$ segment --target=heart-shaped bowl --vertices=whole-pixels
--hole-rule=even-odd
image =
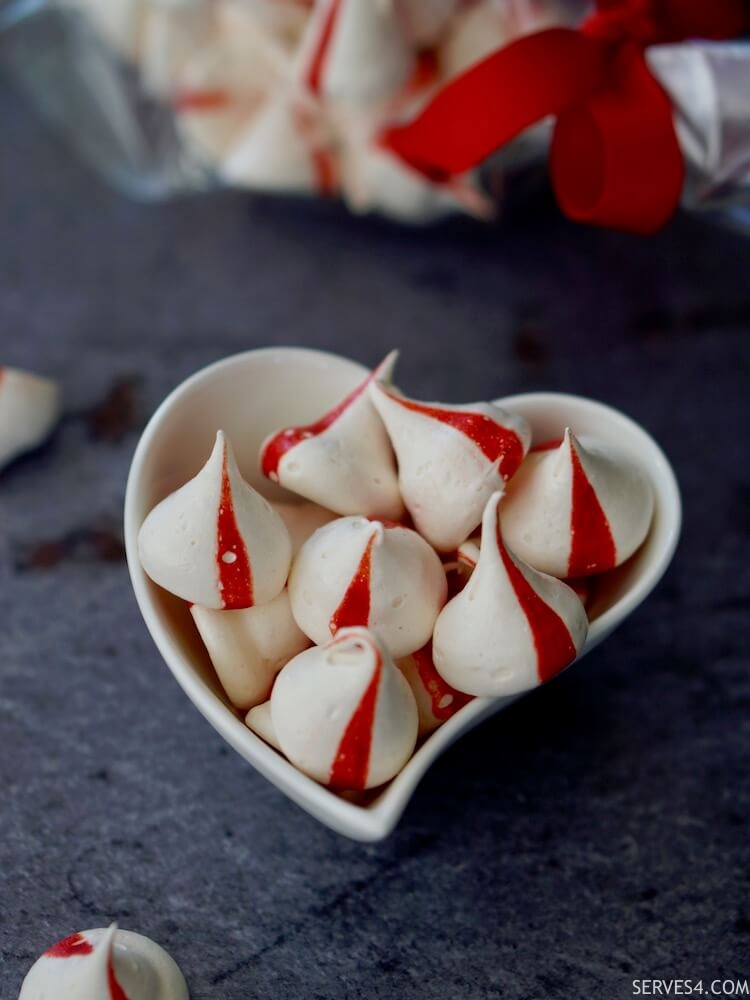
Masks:
[[[147,514],[156,503],[197,473],[210,453],[217,429],[222,428],[232,440],[244,478],[271,500],[290,496],[263,478],[258,467],[258,449],[266,436],[281,426],[311,423],[362,381],[368,371],[353,361],[317,351],[295,348],[269,348],[238,354],[203,369],[178,386],[157,409],[141,437],[130,469],[125,502],[125,540],[132,585],[145,622],[160,652],[179,684],[201,713],[239,754],[306,811],[336,831],[365,842],[382,839],[393,829],[426,769],[453,741],[487,717],[508,706],[515,698],[475,698],[423,742],[401,772],[363,805],[341,797],[307,777],[248,729],[224,694],[185,603],[153,584],[142,570],[137,551],[137,533]],[[590,613],[592,622],[582,656],[603,641],[645,598],[663,575],[673,555],[681,526],[681,502],[675,475],[661,449],[639,425],[612,408],[585,398],[555,393],[530,393],[496,401],[528,419],[536,442],[560,436],[566,426],[609,442],[634,455],[648,473],[655,493],[655,515],[648,538],[633,558],[600,581]]]

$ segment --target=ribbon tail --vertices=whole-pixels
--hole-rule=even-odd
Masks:
[[[552,181],[561,209],[574,220],[618,228],[642,234],[654,233],[667,222],[678,206],[684,182],[684,161],[674,128],[671,103],[666,93],[650,72],[641,50],[636,45],[626,45],[619,50],[613,62],[609,86],[579,106],[568,110],[559,117],[553,137],[550,159]]]
[[[461,174],[479,163],[526,128],[550,115],[557,115],[602,86],[607,77],[610,46],[568,29],[553,28],[520,39],[486,58],[446,85],[413,121],[385,130],[379,142],[414,168],[437,182]]]

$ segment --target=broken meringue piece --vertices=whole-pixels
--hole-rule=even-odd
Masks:
[[[0,470],[21,454],[38,446],[48,437],[58,421],[60,413],[60,395],[56,382],[28,372],[9,367],[0,367]]]
[[[295,503],[289,503],[281,501],[276,502],[272,501],[272,505],[284,522],[291,539],[293,558],[297,554],[300,548],[317,529],[337,519],[338,515],[316,504],[307,502]]]
[[[394,456],[387,433],[366,391],[373,378],[389,382],[398,353],[393,351],[365,380],[334,408],[310,425],[285,429],[271,435],[261,446],[260,460],[263,473],[270,479],[300,495],[342,515],[359,514],[398,520],[405,510],[399,493]]]
[[[395,666],[385,645],[369,629],[345,628],[323,647],[315,647],[300,654],[284,667],[276,680],[271,697],[271,712],[273,729],[284,754],[302,771],[321,783],[338,790],[362,790],[378,786],[392,778],[407,762],[415,746],[418,728],[418,713],[414,696],[405,678]]]
[[[22,985],[19,1000],[188,1000],[188,990],[183,976],[175,962],[159,945],[142,935],[118,929],[115,923],[107,929],[87,930],[64,939],[44,953],[31,968]]]
[[[563,440],[533,451],[508,487],[506,499],[501,508],[502,529],[506,542],[517,556],[538,570],[562,578],[577,578],[609,571],[628,559],[644,541],[651,523],[654,503],[652,488],[645,474],[632,458],[609,445],[586,436],[579,441],[567,428]]]
[[[191,613],[220,681],[230,700],[237,708],[247,709],[258,704],[268,698],[275,677],[284,664],[311,643],[298,627],[291,613],[288,593],[286,588],[272,600],[261,605],[239,610],[214,610],[192,604]]]
[[[344,626],[365,626],[375,629],[394,657],[405,656],[424,645],[430,638],[435,621],[447,597],[446,575],[438,556],[416,532],[397,524],[360,517],[340,518],[320,529],[305,543],[294,562],[289,581],[289,593],[292,612],[300,628],[318,645],[324,644]]]
[[[408,78],[414,62],[414,56],[407,43],[391,3],[374,2],[370,0],[320,0],[316,4],[300,48],[298,75],[301,82],[315,96],[326,100],[359,103],[381,99],[395,94]]]
[[[432,642],[406,657],[398,660],[396,664],[408,681],[416,700],[419,717],[419,738],[425,736],[432,732],[472,699],[471,696],[452,688],[438,673],[434,665],[432,654]]]
[[[417,402],[374,380],[369,389],[371,398],[386,427],[398,459],[400,492],[418,531],[439,551],[455,550],[479,523],[489,497],[510,479],[522,463],[530,442],[530,431],[524,420],[488,402],[450,406]]]
[[[549,680],[575,659],[582,647],[588,631],[588,622],[583,606],[573,590],[556,578],[539,572],[522,562],[505,546],[497,514],[502,493],[496,492],[488,502],[483,516],[481,545],[478,563],[466,587],[445,606],[436,623],[433,640],[434,663],[442,678],[460,691],[479,696],[506,696],[521,693]]]
[[[219,430],[214,448],[206,464],[194,478],[159,503],[147,516],[138,534],[138,552],[144,569],[154,582],[189,602],[213,609],[236,609],[253,607],[270,601],[280,593],[285,584],[291,559],[291,540],[282,520],[267,501],[241,477],[229,439]]]

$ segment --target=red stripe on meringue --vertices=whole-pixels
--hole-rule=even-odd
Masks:
[[[324,15],[320,33],[318,37],[316,46],[306,73],[305,83],[314,94],[319,94],[322,88],[322,79],[325,63],[341,5],[341,0],[330,0],[329,8]]]
[[[529,626],[537,656],[537,671],[540,684],[544,684],[575,659],[577,652],[569,631],[563,620],[552,607],[547,604],[531,585],[510,556],[505,547],[498,522],[496,533],[498,549],[516,597]]]
[[[310,154],[312,164],[316,179],[316,184],[319,195],[323,197],[332,197],[337,191],[337,178],[336,161],[329,151],[321,147],[313,146]]]
[[[571,548],[568,566],[568,576],[574,578],[611,570],[616,564],[616,548],[608,519],[584,470],[572,440],[570,446],[572,468],[571,529]]]
[[[438,408],[413,401],[385,392],[389,399],[406,409],[426,416],[453,428],[461,433],[475,444],[489,461],[493,463],[499,460],[499,473],[505,479],[509,479],[517,470],[524,458],[524,449],[520,438],[514,431],[499,425],[485,414]]]
[[[336,753],[330,772],[329,785],[336,789],[361,790],[366,787],[372,743],[377,698],[382,672],[382,656],[375,646],[376,662],[372,677],[344,732]]]
[[[329,428],[365,391],[379,370],[379,366],[341,402],[317,421],[309,425],[284,429],[270,439],[263,448],[260,459],[262,472],[267,478],[277,481],[279,464],[284,455],[303,440],[319,435]]]
[[[230,96],[227,90],[217,88],[204,90],[186,91],[178,94],[172,103],[176,111],[213,111],[225,108],[230,104]]]
[[[341,602],[332,615],[329,624],[329,628],[333,636],[340,628],[355,626],[367,626],[369,621],[371,602],[371,556],[376,534],[374,533],[369,539],[356,571],[345,592]]]
[[[111,956],[107,968],[108,980],[108,984],[110,1000],[129,1000],[127,995],[117,980]]]
[[[431,712],[435,718],[444,721],[451,717],[461,708],[474,698],[470,695],[457,691],[440,676],[435,667],[432,655],[432,641],[430,640],[423,648],[412,654],[421,682],[431,701]]]
[[[93,947],[87,939],[80,933],[75,933],[57,943],[45,952],[46,957],[63,959],[77,956],[88,955],[94,951]]]
[[[530,450],[530,453],[536,453],[558,449],[563,444],[564,438],[556,438],[533,446]]]
[[[224,609],[239,609],[251,607],[253,603],[253,587],[251,567],[246,547],[239,530],[234,509],[231,485],[229,477],[227,447],[225,443],[223,456],[221,493],[217,519],[217,552],[216,557],[222,601]]]

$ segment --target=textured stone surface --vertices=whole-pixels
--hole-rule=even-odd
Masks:
[[[193,1000],[279,998],[626,998],[636,977],[748,976],[750,836],[748,768],[750,689],[746,641],[750,580],[747,418],[750,241],[683,219],[653,241],[572,228],[547,206],[492,230],[462,223],[416,232],[349,218],[332,206],[263,202],[227,195],[146,208],[119,199],[72,162],[3,84],[0,88],[0,340],[2,361],[49,372],[63,382],[68,414],[51,444],[2,475],[0,490],[0,996],[12,1000],[35,954],[66,933],[112,920],[155,937],[173,953],[189,978]],[[146,633],[132,596],[119,538],[125,478],[139,429],[166,392],[191,371],[228,353],[275,342],[335,348],[372,363],[396,343],[404,348],[401,382],[413,395],[460,401],[542,387],[594,395],[626,410],[656,434],[677,466],[687,504],[684,540],[669,578],[615,638],[554,684],[466,738],[428,774],[394,836],[379,846],[362,846],[342,839],[306,816],[228,750],[178,689]]]

